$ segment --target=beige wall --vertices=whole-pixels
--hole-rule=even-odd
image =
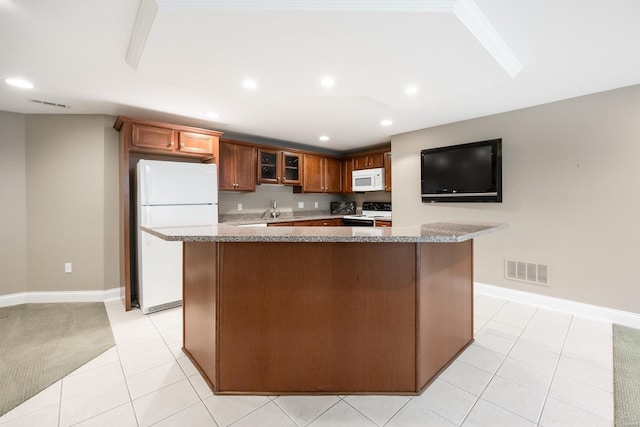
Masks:
[[[508,230],[477,239],[475,247],[475,281],[633,312],[640,313],[640,275],[636,272],[640,261],[640,166],[640,85],[602,93],[399,135],[392,138],[394,225],[450,220],[474,220],[504,222],[511,226]],[[492,138],[503,138],[503,204],[446,203],[422,204],[420,198],[420,149],[476,141]],[[550,265],[551,287],[544,287],[504,279],[504,258]]]
[[[28,115],[26,119],[26,145],[27,265],[28,291],[59,291],[102,290],[118,287],[118,208],[117,175],[118,163],[117,132],[110,128],[115,118],[98,115]],[[64,262],[73,263],[73,274],[64,274]]]
[[[0,112],[0,198],[1,202],[0,229],[0,289],[0,295],[26,292],[27,288],[26,245],[26,181],[25,149],[26,145],[25,132],[25,119],[23,115],[4,112]]]

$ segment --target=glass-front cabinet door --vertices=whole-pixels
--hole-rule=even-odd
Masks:
[[[282,152],[282,183],[292,185],[301,185],[301,170],[302,156],[296,153]]]
[[[259,159],[258,170],[259,182],[266,183],[281,183],[278,174],[278,164],[279,152],[259,149],[258,158]]]
[[[262,183],[268,183],[292,185],[301,185],[302,167],[302,155],[297,153],[288,152],[264,149],[259,149],[258,157],[259,161],[258,168],[258,180]]]

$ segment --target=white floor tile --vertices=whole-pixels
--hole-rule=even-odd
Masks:
[[[509,301],[489,296],[479,295],[474,298],[474,313],[481,316],[490,318],[497,314],[507,303]]]
[[[124,378],[119,378],[118,380],[89,390],[72,398],[62,400],[60,407],[60,427],[69,426],[80,422],[122,405],[130,401],[129,395]]]
[[[122,358],[121,363],[124,373],[127,377],[138,374],[152,368],[174,361],[176,360],[173,355],[166,346],[164,346],[153,350],[138,354],[129,358],[123,359]]]
[[[204,403],[220,427],[226,426],[234,422],[260,407],[270,402],[270,399],[265,396],[254,396],[214,395],[204,400]]]
[[[203,400],[213,395],[213,393],[211,389],[202,376],[198,372],[188,378],[201,400]]]
[[[457,360],[459,360],[486,371],[493,374],[497,371],[505,356],[490,350],[486,349],[475,344],[469,346],[459,355]]]
[[[119,344],[132,341],[139,340],[148,336],[157,334],[157,330],[148,318],[138,318],[137,319],[116,324],[112,324],[112,330],[116,344]]]
[[[510,357],[507,357],[496,374],[497,376],[538,391],[546,393],[551,383],[555,370],[551,367],[544,369]]]
[[[159,332],[165,342],[169,343],[170,342],[182,341],[183,337],[183,327],[181,326],[177,326],[165,329],[160,329]]]
[[[132,399],[136,399],[150,393],[185,379],[187,379],[177,362],[173,361],[128,377],[126,379],[130,394]]]
[[[490,318],[474,314],[474,333],[475,333],[482,329],[486,323],[490,321]]]
[[[187,379],[185,379],[176,383],[146,395],[140,398],[133,400],[133,407],[140,426],[142,427],[151,425],[183,410],[197,403],[200,399]]]
[[[0,417],[0,424],[41,410],[55,405],[57,409],[59,405],[61,393],[61,387],[62,381],[60,380],[45,389]]]
[[[154,425],[154,427],[173,427],[177,426],[182,427],[217,427],[215,421],[202,402],[199,402],[173,415],[166,418]]]
[[[536,424],[489,402],[480,398],[461,427],[535,427]]]
[[[456,424],[460,425],[478,398],[472,394],[452,385],[440,380],[436,380],[419,396],[415,397],[414,400],[424,403],[429,409]]]
[[[127,402],[127,403],[95,416],[87,420],[74,425],[74,427],[110,427],[114,426],[123,427],[136,427],[138,426],[132,406],[131,402]]]
[[[606,369],[613,369],[612,340],[603,335],[598,336],[597,334],[592,336],[574,333],[567,336],[562,352],[563,355],[588,363],[597,365]]]
[[[367,418],[352,407],[343,401],[339,402],[313,421],[309,426],[312,427],[335,427],[339,426],[360,427],[373,427],[377,425]]]
[[[383,425],[411,399],[407,396],[364,395],[354,395],[348,396],[343,400],[378,425]]]
[[[533,316],[536,310],[535,307],[523,304],[508,301],[492,319],[493,320],[519,327],[525,327]]]
[[[66,400],[88,392],[96,388],[104,387],[113,383],[121,383],[124,378],[119,361],[104,366],[89,370],[70,376],[64,377],[62,381],[62,400]]]
[[[546,402],[540,422],[540,426],[545,427],[613,427],[613,422],[597,416],[593,414],[574,407],[551,397],[549,397]]]
[[[602,418],[612,421],[614,416],[613,394],[611,393],[575,380],[558,375],[556,375],[553,380],[552,385],[549,392],[549,396],[583,410],[594,414]]]
[[[460,360],[455,360],[438,378],[438,379],[458,387],[475,395],[475,396],[479,396],[486,387],[492,378],[492,374],[484,370],[480,369]]]
[[[559,354],[548,349],[524,340],[518,340],[509,354],[509,357],[516,359],[534,366],[547,370],[556,368],[559,357]]]
[[[305,426],[341,400],[336,396],[327,395],[325,396],[279,396],[274,401],[284,412],[300,426]]]
[[[198,370],[188,357],[185,356],[177,358],[177,361],[181,368],[184,372],[187,377],[191,376],[199,372]]]
[[[508,339],[517,340],[522,333],[524,329],[523,327],[514,326],[494,320],[490,320],[484,326],[482,330]]]
[[[474,344],[503,355],[507,355],[515,343],[515,338],[507,338],[503,336],[497,335],[494,334],[485,330],[482,330],[474,335]]]
[[[264,427],[297,427],[297,424],[289,417],[272,401],[267,404],[250,413],[233,424],[234,427],[253,427],[257,426]]]
[[[36,426],[41,427],[58,427],[59,404],[54,404],[20,416],[8,419],[3,416],[0,420],[0,426],[5,427],[32,427]]]
[[[71,373],[67,376],[72,376],[81,373],[97,368],[105,366],[115,362],[119,363],[119,357],[118,352],[115,346],[110,349],[106,351],[92,360],[86,363],[82,366]]]
[[[613,371],[605,368],[584,362],[561,355],[556,374],[582,382],[609,392],[613,393]]]
[[[155,333],[138,340],[135,340],[120,344],[116,346],[120,359],[125,359],[153,350],[165,347],[166,345],[159,333]]]
[[[495,376],[483,393],[481,397],[483,400],[487,401],[527,419],[532,422],[537,423],[543,407],[546,394],[546,390],[534,390],[499,377]]]
[[[176,359],[185,356],[185,354],[182,349],[183,345],[183,341],[182,338],[176,341],[170,342],[166,344],[169,349],[172,353]]]
[[[383,426],[387,427],[457,427],[457,425],[432,411],[425,403],[412,399],[394,415],[388,423]]]

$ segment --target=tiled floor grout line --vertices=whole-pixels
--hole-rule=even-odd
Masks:
[[[560,349],[560,352],[554,368],[552,378],[551,376],[551,381],[548,386],[546,392],[543,402],[541,410],[536,423],[537,426],[540,426],[540,424],[544,411],[549,395],[551,388],[553,385],[557,371],[567,338],[569,334],[574,318],[572,314],[570,318],[569,324],[565,333],[562,345]]]
[[[535,310],[514,342],[509,351],[504,357],[495,371],[487,384],[479,394],[476,400],[465,416],[459,426],[465,425],[464,424],[482,396],[482,395],[486,390],[489,385],[497,375],[498,372],[502,366],[509,356],[513,348],[518,342],[521,338],[524,332],[531,322],[538,310],[537,306]],[[496,406],[526,420],[523,416],[503,407],[492,402],[489,402]],[[505,307],[511,302],[507,301],[494,314],[490,319],[491,320]],[[495,322],[504,323],[497,320]],[[483,348],[485,347],[478,345]],[[475,338],[475,332],[474,335]]]

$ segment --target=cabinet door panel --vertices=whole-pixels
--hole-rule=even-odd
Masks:
[[[170,152],[174,150],[174,131],[171,129],[146,125],[132,124],[132,148],[136,147]]]
[[[305,165],[304,169],[303,192],[324,192],[323,177],[323,158],[319,156],[304,154],[304,161]]]
[[[325,188],[325,192],[338,193],[342,191],[342,164],[340,160],[331,158],[325,158],[324,178]]]
[[[236,184],[237,182],[236,190],[243,191],[255,191],[256,181],[256,148],[251,146],[237,145],[236,148]]]
[[[384,156],[383,152],[378,154],[374,154],[367,157],[369,157],[369,164],[368,168],[379,168],[383,167],[384,163]]]
[[[179,142],[178,149],[180,152],[197,154],[209,154],[213,156],[214,146],[214,137],[211,135],[202,134],[193,132],[179,132]]]
[[[354,169],[354,159],[348,159],[343,161],[343,177],[342,192],[349,193],[353,192],[352,189],[352,173]]]
[[[278,168],[278,160],[279,156],[277,151],[266,150],[258,149],[258,178],[260,182],[267,183],[279,183]]]
[[[281,153],[282,159],[282,167],[281,176],[283,184],[296,185],[300,185],[301,183],[302,155],[295,153],[283,152]]]
[[[235,149],[236,145],[222,141],[220,142],[219,176],[219,190],[235,190],[235,178],[236,174],[235,169],[236,168],[235,161]]]
[[[392,176],[391,167],[391,152],[385,152],[384,155],[385,180],[385,191],[389,192],[392,191],[392,185],[391,174]]]

